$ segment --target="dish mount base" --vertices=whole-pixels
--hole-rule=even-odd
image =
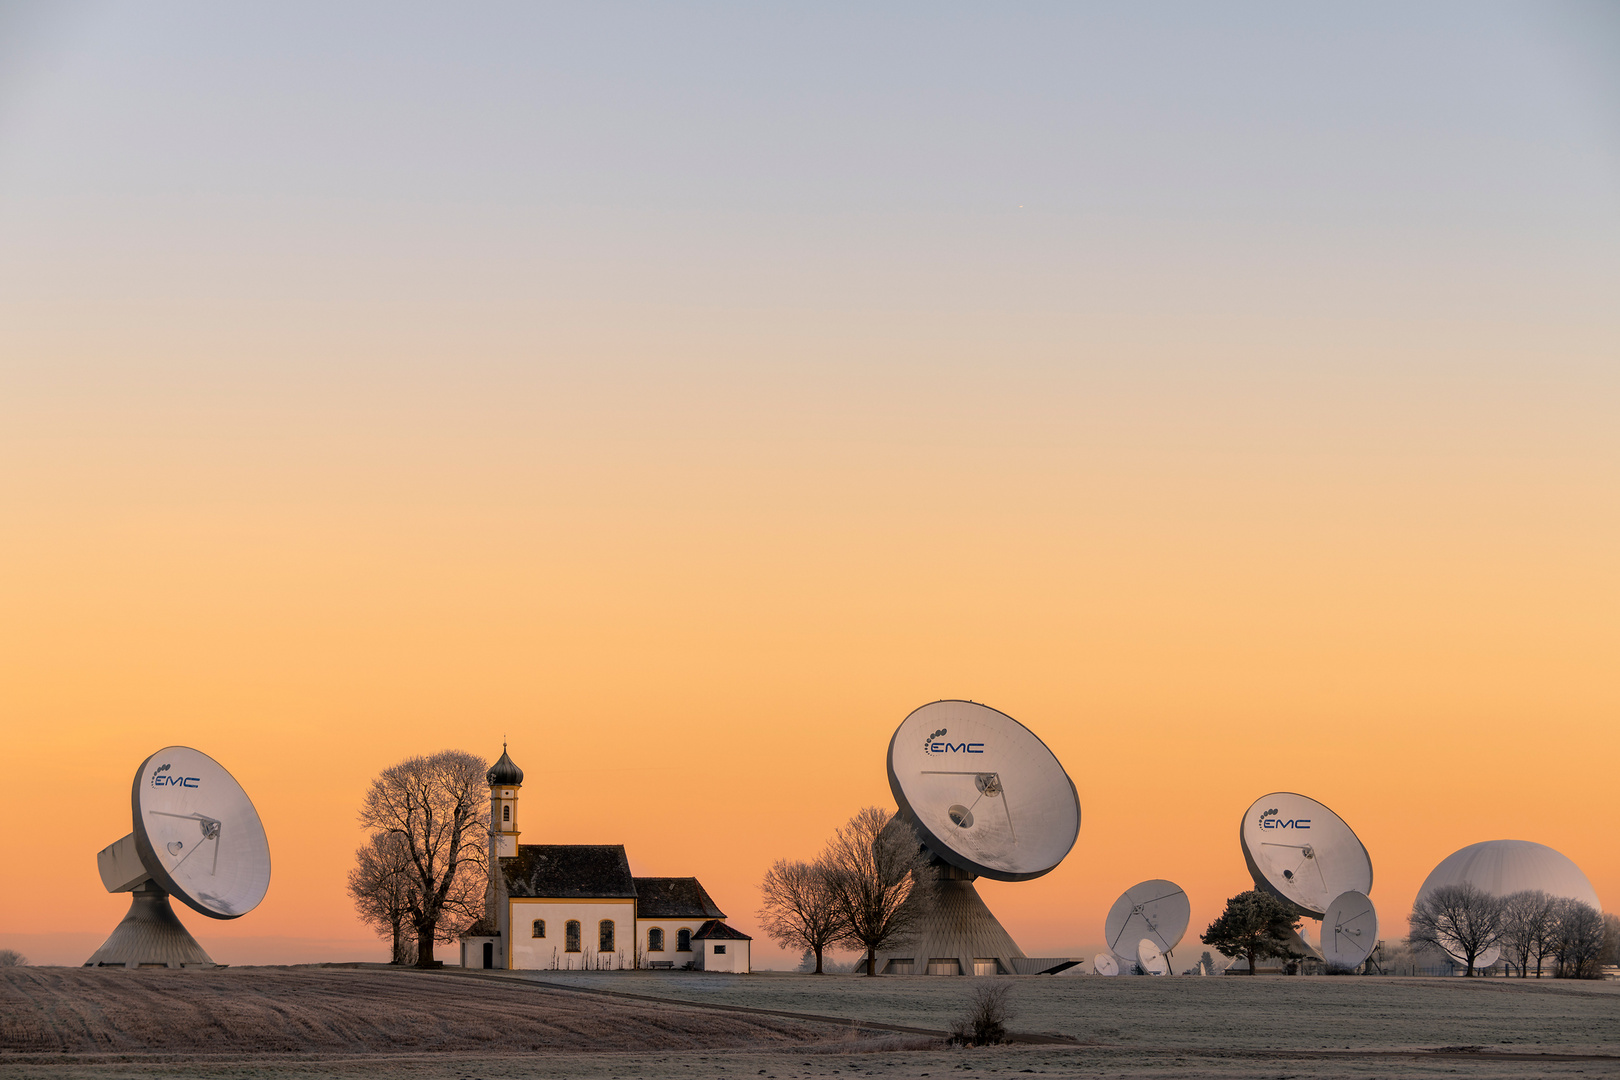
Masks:
[[[172,909],[169,894],[149,881],[133,890],[130,910],[105,942],[83,965],[89,967],[157,967],[176,968],[215,967],[215,963],[179,920]]]

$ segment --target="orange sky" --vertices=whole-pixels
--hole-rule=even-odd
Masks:
[[[0,743],[13,776],[0,790],[0,942],[43,962],[82,963],[128,906],[99,887],[94,852],[127,832],[131,772],[160,745],[196,745],[240,778],[264,815],[275,863],[266,903],[232,924],[182,916],[220,961],[383,958],[342,894],[362,792],[379,768],[447,746],[494,758],[504,735],[524,772],[524,840],[626,844],[637,874],[697,874],[735,925],[755,934],[756,881],[777,856],[807,857],[862,804],[891,806],[882,759],[892,729],[920,703],[967,697],[1009,712],[1047,740],[1080,788],[1082,832],[1068,861],[1042,880],[980,889],[1028,954],[1093,953],[1111,900],[1136,880],[1168,876],[1191,894],[1194,935],[1246,881],[1237,818],[1260,793],[1298,789],[1340,811],[1371,850],[1385,935],[1394,937],[1427,870],[1459,846],[1499,837],[1542,841],[1576,860],[1611,907],[1620,904],[1619,793],[1605,777],[1620,748],[1620,363],[1620,153],[1565,63],[1484,16],[1455,50],[1446,18],[1343,42],[1308,13],[1264,22],[1359,72],[1272,70],[1295,94],[1157,48],[1152,20],[1072,27],[1097,64],[1000,52],[985,62],[1010,78],[990,104],[945,46],[990,36],[1036,51],[1049,34],[926,21],[937,40],[848,61],[836,95],[818,80],[831,51],[916,41],[906,23],[823,38],[736,27],[796,50],[750,70],[748,95],[701,83],[716,71],[653,32],[619,27],[626,49],[535,61],[472,31],[446,40],[403,18],[374,56],[323,50],[359,28],[244,30],[230,11],[148,24],[102,9],[56,34],[34,82],[0,82]],[[415,59],[498,81],[449,80],[422,122]],[[1296,54],[1261,42],[1242,70]],[[1358,47],[1394,50],[1362,72]]]

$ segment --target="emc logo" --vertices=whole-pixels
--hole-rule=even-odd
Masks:
[[[947,729],[941,728],[929,736],[925,743],[925,752],[932,755],[954,753],[983,754],[984,743],[975,742],[953,743],[947,741],[941,741],[941,737],[947,735]]]
[[[1310,829],[1310,819],[1299,819],[1289,820],[1279,818],[1279,809],[1274,808],[1264,811],[1261,815],[1257,824],[1260,829]]]
[[[166,763],[156,769],[152,777],[151,786],[156,787],[176,786],[190,788],[199,788],[199,777],[184,777],[176,775],[166,775],[170,768],[170,764]]]

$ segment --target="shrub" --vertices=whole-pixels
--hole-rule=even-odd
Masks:
[[[970,996],[967,1009],[951,1026],[951,1044],[981,1046],[1005,1042],[1007,1034],[1005,1024],[1013,1015],[1011,1004],[1012,984],[1006,981],[982,982],[975,986]]]

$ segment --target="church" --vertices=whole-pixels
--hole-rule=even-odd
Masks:
[[[725,915],[695,877],[633,877],[624,845],[521,844],[517,800],[524,773],[504,751],[485,776],[492,790],[488,858],[490,872],[483,917],[460,937],[463,967],[538,970],[672,969],[749,973],[751,938],[725,924]]]

